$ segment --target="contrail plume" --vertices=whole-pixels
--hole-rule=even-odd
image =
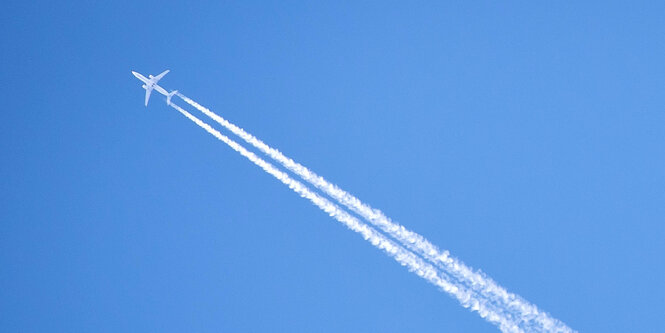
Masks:
[[[327,199],[312,191],[305,185],[293,179],[287,174],[257,156],[188,112],[173,103],[169,105],[212,135],[280,181],[302,197],[308,199],[315,205],[348,228],[358,233],[366,240],[376,247],[380,249],[410,271],[438,287],[457,299],[463,306],[477,312],[483,318],[496,325],[504,332],[524,332],[517,325],[497,311],[493,304],[484,302],[478,299],[463,286],[457,286],[450,282],[448,276],[410,251],[406,250],[400,245],[389,239]]]
[[[503,309],[511,314],[520,325],[528,330],[552,332],[574,332],[571,328],[517,295],[509,292],[483,273],[479,271],[475,271],[456,258],[452,257],[448,251],[441,250],[422,236],[391,220],[379,210],[372,207],[318,175],[304,166],[287,157],[278,150],[269,146],[254,136],[182,94],[176,93],[180,98],[282,165],[328,195],[395,239],[408,249],[418,254],[480,294],[484,298],[501,305]]]

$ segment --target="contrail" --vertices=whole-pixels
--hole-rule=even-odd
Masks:
[[[498,303],[520,322],[520,326],[531,330],[553,332],[574,332],[561,321],[554,318],[514,293],[510,293],[483,273],[479,271],[475,271],[456,258],[452,257],[448,251],[443,251],[418,234],[391,220],[380,211],[364,203],[356,197],[324,179],[304,166],[287,157],[278,150],[269,146],[249,133],[182,94],[176,93],[180,98],[235,134],[311,184],[353,211],[400,242],[406,247],[420,255],[479,293],[492,302]]]
[[[487,304],[477,299],[463,287],[452,284],[448,276],[420,258],[351,215],[327,199],[312,191],[308,187],[293,179],[288,175],[246,149],[177,105],[171,103],[170,106],[218,139],[280,181],[302,197],[308,199],[315,205],[348,228],[360,234],[365,239],[417,275],[445,291],[454,297],[465,307],[477,312],[483,318],[496,325],[504,332],[524,332],[517,325],[497,311],[492,304]]]

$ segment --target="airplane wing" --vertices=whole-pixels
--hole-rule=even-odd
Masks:
[[[158,81],[170,71],[171,70],[165,70],[165,71],[161,73],[153,78],[154,82],[157,83],[157,81]]]
[[[152,89],[146,89],[145,102],[145,106],[147,106],[148,102]]]

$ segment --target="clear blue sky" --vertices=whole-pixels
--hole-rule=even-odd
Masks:
[[[0,137],[0,331],[205,332],[492,332],[496,329],[405,269],[175,112],[157,95],[143,108],[143,91],[129,70],[150,74],[172,69],[161,82],[166,89],[177,89],[212,109],[406,225],[576,329],[591,332],[663,332],[665,227],[665,66],[665,5],[661,2],[588,2],[584,4],[484,3],[450,2],[446,4],[383,2],[325,4],[282,2],[191,3],[179,1],[91,3],[8,1],[0,14],[0,95],[4,103]]]

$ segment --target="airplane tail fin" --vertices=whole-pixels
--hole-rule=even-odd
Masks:
[[[174,95],[179,91],[176,90],[175,90],[171,91],[171,92],[167,94],[167,105],[171,105],[171,99],[173,96]]]

